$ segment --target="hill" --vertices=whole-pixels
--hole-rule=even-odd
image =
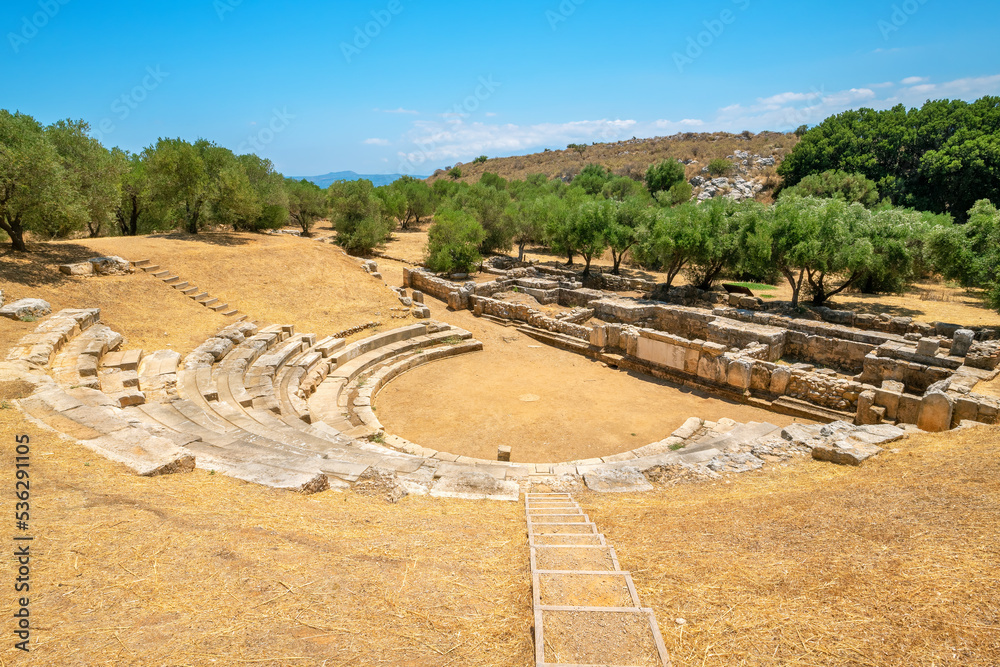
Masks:
[[[496,173],[508,179],[523,179],[534,173],[541,173],[551,178],[570,179],[591,163],[601,164],[618,175],[641,179],[650,165],[670,158],[686,162],[686,179],[707,178],[706,167],[712,159],[727,159],[734,163],[733,172],[727,175],[732,179],[728,185],[714,186],[699,183],[695,191],[697,196],[707,191],[712,194],[703,198],[740,190],[740,180],[747,182],[758,200],[770,201],[774,190],[782,181],[776,170],[800,140],[794,133],[769,132],[733,134],[718,131],[714,133],[684,133],[671,136],[572,146],[564,150],[548,150],[528,155],[489,159],[481,163],[459,163],[463,181],[474,183],[486,172]],[[446,170],[438,170],[429,178],[429,182],[448,177]]]
[[[339,172],[333,172],[319,176],[289,177],[298,180],[307,180],[314,183],[320,187],[325,189],[335,182],[341,180],[351,181],[365,179],[370,180],[376,187],[390,184],[402,177],[402,174],[358,174],[352,171],[343,171]],[[422,179],[427,178],[423,176],[414,176],[415,178]]]

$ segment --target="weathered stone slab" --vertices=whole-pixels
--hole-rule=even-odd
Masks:
[[[843,465],[859,465],[864,461],[882,451],[879,446],[860,443],[854,443],[844,440],[839,440],[817,445],[812,450],[812,457],[817,460],[831,462]]]
[[[459,474],[442,476],[433,486],[430,491],[431,497],[451,498],[473,500],[487,499],[516,502],[519,498],[520,489],[518,484],[514,481],[497,479],[490,474],[478,472],[468,472]]]
[[[952,346],[950,352],[951,356],[962,357],[966,357],[975,339],[975,333],[967,329],[959,329],[954,334]]]
[[[584,473],[584,480],[587,487],[594,491],[606,493],[618,493],[651,491],[653,487],[645,477],[637,470],[633,468],[620,468],[616,469],[598,469]]]
[[[947,430],[951,428],[954,405],[953,401],[948,395],[938,392],[930,392],[922,399],[917,424],[920,429],[930,432],[938,432]]]
[[[51,314],[51,307],[49,303],[41,299],[33,299],[29,298],[18,300],[0,308],[0,317],[5,317],[9,319],[20,320],[30,317],[41,317]]]

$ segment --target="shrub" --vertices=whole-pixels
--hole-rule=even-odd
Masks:
[[[482,155],[480,156],[479,156],[473,160],[473,164],[482,164],[486,162],[487,162],[488,158],[486,155]]]
[[[456,166],[448,171],[448,176],[454,180],[459,180],[462,176],[462,170]]]
[[[463,211],[447,210],[437,215],[434,223],[429,230],[426,265],[432,271],[444,273],[469,273],[482,262],[478,247],[486,239],[486,232],[471,214]]]
[[[710,161],[708,165],[708,171],[710,175],[717,177],[724,176],[730,173],[734,165],[729,160],[722,158],[718,158]]]
[[[655,195],[658,192],[671,189],[674,185],[684,181],[685,173],[685,168],[683,164],[674,160],[667,159],[648,167],[645,177],[646,184],[651,194]]]

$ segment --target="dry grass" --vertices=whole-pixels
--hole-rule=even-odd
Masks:
[[[619,497],[587,493],[577,498],[617,550],[623,568],[633,570],[641,601],[655,609],[675,665],[741,665],[996,666],[1000,659],[1000,428],[983,427],[969,431],[924,436],[900,443],[898,453],[886,453],[857,470],[809,461],[711,484],[678,486],[648,494]]]
[[[32,654],[13,650],[11,590],[1,665],[525,665],[531,661],[530,587],[523,510],[519,504],[459,502],[410,497],[393,506],[378,498],[330,492],[309,496],[280,492],[204,472],[143,479],[28,422],[0,400],[0,437],[10,453],[16,434],[31,435]],[[613,543],[624,567],[633,571],[643,603],[655,609],[675,665],[847,665],[994,666],[1000,663],[1000,428],[979,429],[910,439],[859,469],[803,461],[715,483],[678,485],[635,497],[580,493],[578,499]],[[173,291],[147,276],[83,281],[52,274],[53,264],[102,251],[156,260],[191,281],[217,285],[220,298],[247,300],[249,312],[264,321],[294,322],[301,330],[334,330],[369,321],[391,295],[333,248],[304,239],[226,235],[193,239],[118,239],[54,244],[42,254],[3,263],[3,288],[11,297],[47,295],[56,307],[100,306],[134,340],[155,340],[156,331],[170,331],[175,346],[181,346],[178,329],[213,331],[222,318],[184,300],[172,311]],[[36,326],[0,320],[0,347]],[[0,583],[12,586],[14,561],[8,556],[0,569]],[[13,459],[0,458],[0,476],[12,483]],[[2,529],[9,546],[14,528],[10,516]]]
[[[198,235],[174,234],[163,236],[119,237],[40,244],[28,255],[9,254],[3,257],[0,286],[7,298],[38,297],[48,300],[55,310],[63,308],[100,307],[103,322],[126,336],[126,347],[153,350],[167,348],[187,353],[232,320],[199,305],[154,277],[140,272],[132,276],[89,278],[63,276],[56,265],[104,254],[118,255],[130,260],[149,259],[263,324],[294,323],[300,332],[324,335],[377,320],[390,329],[408,322],[390,317],[390,309],[399,303],[383,284],[360,271],[358,260],[348,257],[335,246],[295,237],[229,233],[207,233]],[[0,346],[7,348],[38,325],[0,319]]]
[[[522,156],[490,159],[480,164],[467,163],[461,165],[462,181],[476,183],[484,172],[497,173],[505,178],[524,180],[529,174],[541,173],[551,178],[576,175],[587,164],[600,163],[617,174],[640,179],[650,164],[666,159],[694,159],[698,162],[687,166],[686,178],[701,174],[701,169],[713,159],[724,158],[740,150],[763,156],[776,156],[778,165],[800,140],[793,134],[765,132],[747,137],[722,132],[714,133],[688,133],[664,137],[598,144],[586,147],[582,152],[572,149],[550,151]],[[769,187],[757,198],[770,203],[773,190],[781,181],[774,167],[750,170],[753,176],[765,181]],[[430,183],[447,175],[441,174],[427,179]]]
[[[326,665],[527,665],[531,655],[530,581],[522,509],[515,503],[480,503],[407,497],[394,506],[379,498],[331,492],[307,496],[273,490],[198,470],[190,474],[150,478],[133,477],[123,468],[21,420],[16,409],[0,410],[0,435],[11,449],[16,433],[31,435],[32,530],[31,615],[34,630],[30,656],[12,648],[13,639],[0,646],[0,659],[4,665]],[[12,558],[4,558],[0,578],[12,587],[14,575]],[[0,469],[4,479],[13,480],[13,457],[3,457]],[[4,621],[4,634],[11,638],[12,623]],[[11,521],[3,529],[10,545]]]

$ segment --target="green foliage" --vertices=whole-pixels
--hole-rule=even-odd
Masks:
[[[664,160],[658,163],[650,165],[646,172],[645,179],[646,185],[650,193],[655,196],[659,192],[669,190],[678,184],[684,182],[685,176],[685,168],[684,164],[675,160]]]
[[[591,201],[585,202],[571,211],[568,220],[567,240],[570,247],[584,258],[585,264],[583,275],[587,276],[590,272],[590,267],[593,257],[601,255],[608,246],[607,235],[608,230],[615,224],[618,205],[612,201]]]
[[[410,229],[411,220],[414,224],[419,225],[422,217],[432,214],[434,209],[434,198],[431,188],[423,181],[408,176],[404,176],[392,184],[392,187],[401,193],[405,201],[404,211],[400,220],[402,229]],[[447,184],[447,181],[438,181]]]
[[[538,242],[544,238],[545,230],[544,222],[546,215],[546,208],[551,205],[551,200],[547,199],[535,199],[515,200],[508,204],[505,213],[512,231],[512,238],[518,249],[518,261],[523,261],[525,246],[529,243]]]
[[[303,236],[310,236],[312,227],[315,221],[327,214],[327,195],[317,184],[304,180],[285,179],[285,189],[288,201],[289,216],[302,230]]]
[[[714,177],[719,177],[728,175],[733,170],[733,163],[725,158],[718,158],[710,161],[707,166],[709,174]]]
[[[353,181],[338,181],[330,185],[328,189],[329,204],[333,212],[334,226],[337,233],[337,243],[350,253],[360,255],[369,255],[376,249],[385,245],[395,228],[396,222],[387,212],[384,203],[376,192],[372,182],[366,179]]]
[[[661,206],[671,207],[679,205],[690,201],[693,195],[693,188],[689,182],[682,181],[675,184],[665,191],[656,192],[655,199]]]
[[[567,146],[567,150],[572,150],[578,153],[582,153],[586,150],[587,146],[586,144],[580,144],[572,143]]]
[[[612,177],[611,172],[601,165],[597,164],[588,164],[583,169],[572,181],[572,185],[581,189],[588,195],[596,195],[602,193],[604,186]]]
[[[7,234],[15,251],[27,252],[24,236],[27,231],[48,236],[67,233],[82,226],[88,214],[86,203],[80,193],[71,186],[71,180],[55,147],[39,123],[27,115],[0,110],[0,228]]]
[[[808,125],[803,124],[798,127],[794,132],[795,135],[800,138],[807,133],[809,129]]]
[[[481,155],[479,156],[473,160],[473,164],[482,164],[488,161],[489,158],[485,155]]]
[[[433,271],[441,273],[469,273],[483,261],[478,249],[486,237],[486,232],[471,214],[460,210],[448,209],[439,213],[429,231],[426,266]]]
[[[91,237],[99,237],[110,225],[120,197],[119,182],[125,166],[96,140],[88,136],[89,126],[85,121],[61,120],[46,128],[46,134],[59,155],[69,185],[79,196],[85,210],[84,221]],[[77,225],[76,212],[62,222],[62,226],[73,228]]]
[[[462,176],[462,170],[457,166],[450,169],[447,173],[449,177],[453,180],[459,180]]]
[[[830,170],[817,174],[811,174],[802,179],[798,184],[782,191],[782,196],[790,196],[828,198],[840,199],[849,203],[859,203],[870,209],[879,203],[879,194],[877,184],[861,174],[852,174],[837,170]]]
[[[650,234],[654,216],[645,199],[638,196],[634,196],[616,205],[613,219],[604,231],[604,237],[612,252],[613,264],[613,273],[617,276],[620,272],[620,265],[625,255],[633,246],[643,243]]]
[[[507,189],[508,182],[502,177],[497,174],[489,172],[485,172],[480,178],[479,183],[487,187],[491,187],[497,190],[502,191],[508,190]]]
[[[605,198],[615,200],[621,202],[634,197],[649,199],[643,184],[626,177],[613,177],[606,182],[602,189],[602,193]]]
[[[473,215],[485,231],[486,235],[480,245],[480,252],[485,255],[496,252],[507,252],[512,246],[514,232],[511,219],[504,214],[511,199],[506,190],[498,190],[481,182],[459,190],[452,198],[450,208],[467,211]]]
[[[958,281],[963,287],[981,287],[985,289],[990,306],[1000,311],[1000,212],[994,204],[987,200],[979,200],[968,213],[968,223],[951,227],[943,225],[933,226],[929,232],[927,241],[928,253],[933,263],[944,277]]]
[[[902,104],[888,110],[859,109],[832,116],[804,134],[800,142],[777,170],[789,186],[795,185],[809,175],[835,169],[863,175],[877,184],[881,197],[888,197],[894,205],[939,213],[951,213],[961,222],[977,200],[985,198],[1000,203],[1000,180],[996,175],[1000,169],[1000,97],[985,97],[971,104],[960,100],[929,101],[922,108],[907,110]]]

